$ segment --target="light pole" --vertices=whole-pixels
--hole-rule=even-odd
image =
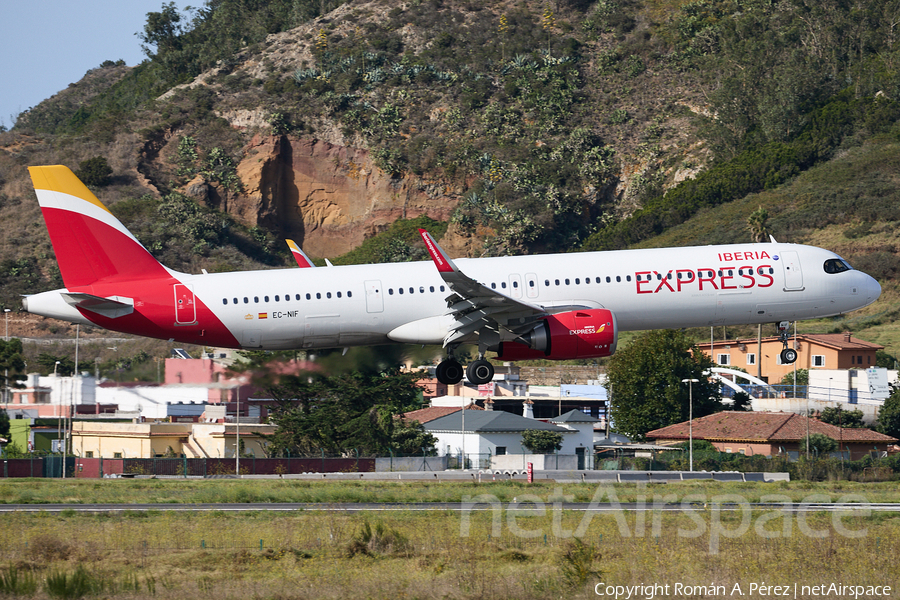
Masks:
[[[5,377],[4,400],[8,406],[9,400],[8,370],[8,366],[5,370]],[[9,337],[8,316],[11,309],[4,309],[6,326],[5,341],[9,343]]]
[[[693,446],[692,423],[692,384],[695,382],[699,382],[699,380],[695,378],[690,378],[688,379],[683,379],[682,383],[689,382],[689,471],[693,472]]]

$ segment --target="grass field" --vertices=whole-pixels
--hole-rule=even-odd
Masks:
[[[346,481],[334,482],[299,480],[138,479],[97,480],[96,479],[0,479],[0,504],[97,503],[239,503],[262,502],[459,502],[469,497],[481,494],[494,495],[500,502],[508,502],[528,492],[546,500],[553,496],[563,495],[575,502],[589,502],[594,498],[597,487],[591,484],[560,484],[550,481],[539,481],[531,484],[521,481],[487,482]],[[763,484],[748,482],[685,481],[647,487],[624,483],[606,486],[602,489],[614,489],[620,502],[632,502],[642,497],[649,499],[653,494],[669,496],[672,502],[680,502],[687,496],[700,495],[711,498],[722,495],[737,495],[749,502],[761,502],[764,496],[775,494],[797,503],[814,494],[817,502],[834,502],[847,495],[855,495],[867,502],[900,502],[900,490],[895,482],[866,483],[843,481],[817,482],[800,481]]]
[[[798,586],[796,598],[822,597],[801,587],[819,585],[892,586],[887,596],[874,589],[829,597],[896,597],[900,577],[893,563],[900,544],[900,514],[785,514],[775,510],[718,511],[716,501],[838,499],[852,494],[865,501],[897,501],[898,490],[889,484],[716,484],[618,485],[601,488],[602,500],[669,502],[708,499],[709,507],[700,513],[682,514],[657,511],[591,514],[552,510],[553,500],[590,500],[599,489],[594,486],[504,483],[491,484],[343,483],[268,481],[3,481],[0,496],[8,503],[30,498],[29,502],[238,502],[255,500],[329,502],[361,500],[416,501],[490,499],[544,502],[545,511],[534,513],[499,504],[492,510],[338,514],[321,511],[182,514],[154,511],[109,515],[16,513],[0,516],[0,596],[31,598],[245,598],[264,599],[315,598],[484,598],[598,598],[594,586],[614,597],[616,586],[663,585],[636,597],[702,598],[737,597],[736,584],[747,597],[775,597],[750,586],[772,585]]]

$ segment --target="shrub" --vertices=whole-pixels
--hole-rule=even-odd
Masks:
[[[81,162],[75,174],[85,185],[95,187],[101,187],[109,184],[111,180],[111,176],[113,172],[105,157],[97,156]]]
[[[374,555],[397,554],[408,553],[409,545],[407,538],[393,528],[386,526],[380,521],[375,524],[374,529],[366,520],[360,529],[347,546],[347,556],[352,557],[358,554],[370,556]]]

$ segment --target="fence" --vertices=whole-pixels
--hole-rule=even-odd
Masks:
[[[84,478],[99,478],[109,476],[133,476],[142,475],[200,477],[236,474],[235,459],[198,459],[176,458],[120,459],[45,456],[41,457],[18,459],[4,459],[0,476],[7,478],[24,477],[63,477],[63,464],[65,464],[65,477]],[[315,458],[248,458],[240,459],[239,473],[243,475],[268,475],[331,472],[375,472],[375,458],[360,457],[356,458],[323,457]]]

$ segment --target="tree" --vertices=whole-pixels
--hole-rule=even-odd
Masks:
[[[81,162],[75,174],[85,185],[95,187],[101,187],[110,183],[111,177],[113,171],[105,157],[97,156]]]
[[[689,420],[689,398],[693,397],[693,418],[709,415],[719,409],[721,399],[719,387],[703,374],[714,366],[710,359],[697,350],[691,348],[692,343],[682,332],[671,330],[658,330],[648,332],[636,338],[630,346],[616,353],[610,361],[606,386],[610,393],[612,426],[616,432],[641,440],[648,431]],[[690,386],[684,379],[697,379]]]
[[[75,365],[73,360],[69,357],[53,355],[48,353],[42,353],[36,359],[37,363],[40,367],[39,372],[43,375],[48,375],[55,372],[61,376],[70,376],[74,373]]]
[[[896,389],[884,403],[879,410],[876,429],[880,433],[891,436],[896,438],[900,438],[900,389]]]
[[[10,429],[10,421],[9,416],[6,410],[0,408],[0,437],[8,438]]]
[[[401,420],[394,423],[390,448],[396,455],[420,455],[424,452],[427,456],[433,456],[437,454],[436,450],[437,438],[425,430],[423,425],[417,421],[405,421]]]
[[[16,338],[12,338],[8,340],[0,340],[0,374],[5,378],[0,383],[3,387],[3,393],[6,394],[6,388],[16,388],[21,386],[18,382],[19,378],[24,378],[25,363],[22,344],[20,339]]]
[[[533,454],[549,454],[561,449],[563,440],[562,433],[558,432],[543,430],[530,429],[523,432],[522,439],[522,445]]]
[[[809,381],[809,369],[796,369],[796,385],[808,385]],[[779,384],[785,386],[794,385],[794,372],[790,372],[785,374]]]
[[[876,366],[885,368],[890,369],[896,369],[898,366],[898,362],[896,358],[892,355],[883,350],[876,350]]]
[[[834,407],[828,407],[822,410],[819,416],[820,421],[844,428],[862,428],[866,427],[863,421],[863,413],[860,409],[850,410],[846,410],[839,406]]]
[[[283,377],[279,383],[269,385],[268,390],[272,397],[279,399],[279,404],[270,417],[270,422],[276,425],[276,431],[268,438],[270,455],[309,455],[358,453],[362,455],[386,455],[397,446],[398,452],[420,454],[423,446],[429,451],[436,441],[418,425],[398,423],[394,415],[421,407],[420,390],[415,383],[421,374],[393,372],[385,373],[364,373],[358,372],[329,376],[318,373],[305,373]]]
[[[838,449],[838,442],[824,434],[814,433],[808,436],[808,441],[810,453],[814,455],[821,456],[826,455]],[[799,448],[801,452],[805,452],[807,447],[807,437],[804,437],[799,443]]]
[[[153,12],[147,13],[147,22],[144,27],[144,32],[137,35],[142,42],[142,49],[147,56],[152,58],[157,54],[162,54],[168,51],[177,49],[179,45],[178,39],[183,30],[180,25],[181,17],[174,2],[162,5],[162,12]],[[151,46],[156,48],[156,54],[152,51]]]
[[[751,398],[746,392],[738,392],[734,394],[731,410],[734,411],[752,411]]]

